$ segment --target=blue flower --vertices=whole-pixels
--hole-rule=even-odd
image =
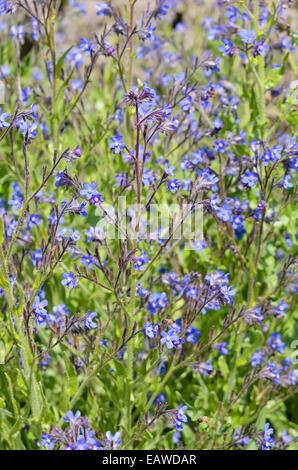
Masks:
[[[74,423],[80,419],[81,415],[80,411],[76,411],[75,414],[71,411],[68,411],[63,419],[64,422],[73,423]]]
[[[261,449],[264,450],[270,450],[274,447],[275,443],[273,438],[272,435],[274,432],[275,431],[271,428],[269,423],[267,422],[265,425],[264,430],[262,434],[263,440],[262,438]]]
[[[141,283],[137,283],[136,291],[139,297],[143,299],[149,296],[150,292],[151,291],[142,288],[140,284]]]
[[[144,331],[146,336],[152,339],[153,338],[157,336],[158,328],[158,324],[152,324],[151,322],[147,322],[144,326]]]
[[[134,269],[137,271],[144,271],[145,267],[145,265],[151,260],[146,252],[143,252],[141,255],[134,260]]]
[[[29,218],[28,226],[31,230],[35,225],[39,226],[41,222],[41,216],[37,214],[31,214]]]
[[[97,317],[97,313],[88,311],[84,319],[84,325],[87,330],[97,328],[97,324],[92,320]]]
[[[8,120],[10,116],[9,113],[2,113],[2,109],[0,107],[0,131],[4,129],[5,128],[9,127],[10,123],[6,121]]]
[[[37,268],[42,260],[43,256],[41,248],[36,250],[31,252],[31,257],[34,268]]]
[[[7,236],[10,240],[11,239],[17,227],[18,223],[16,220],[13,219],[9,221],[7,228]]]
[[[198,298],[198,293],[199,293],[197,288],[190,285],[186,289],[186,298],[193,299],[193,300],[197,300]]]
[[[250,360],[250,363],[252,367],[257,367],[261,365],[263,361],[265,356],[263,352],[259,350],[253,353]]]
[[[273,314],[275,316],[284,318],[286,315],[286,310],[288,310],[289,306],[288,304],[283,301],[280,301],[278,305],[275,307],[273,307],[272,315]]]
[[[119,448],[122,443],[121,436],[121,432],[117,432],[113,435],[110,430],[106,434],[106,445],[109,449],[114,450]]]
[[[172,441],[175,445],[179,445],[179,444],[181,440],[181,433],[178,431],[174,432],[174,433],[172,437]]]
[[[228,6],[225,14],[226,18],[232,22],[235,22],[239,17],[239,12],[237,8],[233,6]]]
[[[265,378],[272,380],[273,380],[274,383],[278,385],[280,384],[280,375],[282,371],[282,367],[280,367],[280,365],[269,361],[266,365],[264,369],[262,369],[261,374],[262,377]]]
[[[283,431],[281,435],[282,441],[284,445],[288,445],[293,439],[293,438],[286,430],[284,431]]]
[[[269,46],[265,44],[265,38],[262,38],[259,42],[255,43],[254,47],[254,51],[253,53],[255,57],[260,55],[263,56],[266,54],[269,49]]]
[[[83,184],[83,189],[80,190],[80,195],[87,198],[89,200],[94,196],[92,195],[97,194],[96,187],[96,183],[94,182],[90,183],[92,184],[86,183]]]
[[[50,315],[50,320],[51,324],[54,324],[60,326],[60,325],[64,325],[65,321],[65,317],[70,313],[68,309],[65,304],[61,304],[53,307],[53,314]]]
[[[181,186],[181,183],[176,179],[172,180],[168,180],[167,183],[167,188],[174,194],[178,191]]]
[[[166,0],[158,0],[157,3],[157,5],[154,11],[154,15],[157,19],[160,16],[166,16],[169,8],[169,5],[164,1]]]
[[[33,304],[33,308],[35,312],[42,314],[47,314],[47,310],[44,308],[48,305],[48,301],[46,300],[41,300],[39,296],[36,296]]]
[[[270,162],[274,163],[278,160],[281,159],[281,155],[282,147],[280,146],[274,146],[264,151],[266,152],[264,152],[260,157],[260,160],[263,162],[264,166],[268,166]]]
[[[257,184],[258,180],[258,175],[256,172],[252,172],[248,170],[246,170],[244,174],[241,178],[242,183],[246,186],[250,188],[254,187]]]
[[[24,43],[25,37],[25,30],[23,25],[12,25],[10,31],[9,35],[16,40],[22,45]]]
[[[223,56],[229,56],[231,57],[235,55],[236,51],[235,47],[231,41],[226,39],[223,39],[222,41],[223,43],[224,44],[219,47],[219,51],[222,52]]]
[[[34,313],[36,323],[42,328],[44,328],[47,326],[48,318],[48,313],[45,307],[48,305],[48,301],[46,299],[42,300],[40,296],[36,296],[34,302],[32,306]]]
[[[95,258],[93,256],[89,255],[83,255],[81,258],[82,264],[83,266],[87,266],[88,270],[89,268],[90,270],[95,263]]]
[[[220,355],[227,355],[229,353],[228,346],[227,348],[228,343],[226,342],[222,342],[217,344],[214,346],[214,349],[218,351]]]
[[[157,179],[156,175],[153,171],[146,167],[143,173],[142,182],[144,186],[150,186],[154,184]]]
[[[94,51],[94,45],[92,41],[89,41],[85,38],[81,38],[80,41],[80,47],[83,52],[88,52],[90,53]]]
[[[96,4],[96,15],[99,16],[111,16],[112,14],[112,9],[110,5],[109,5],[105,2],[101,2],[100,4]]]
[[[256,36],[255,32],[252,30],[245,30],[243,29],[239,31],[239,36],[242,42],[249,45],[255,42]]]
[[[186,332],[186,336],[185,334],[186,341],[192,344],[197,344],[201,335],[200,331],[195,328],[196,327],[189,327],[187,331]]]
[[[176,331],[174,329],[170,329],[168,332],[162,331],[161,334],[161,344],[165,344],[168,349],[173,349],[175,346],[175,342],[179,340],[179,338]]]
[[[55,442],[53,438],[50,434],[43,433],[42,435],[41,442],[37,443],[39,445],[44,448],[45,448],[49,450],[53,450],[55,445]]]
[[[193,103],[192,97],[189,95],[181,100],[179,104],[179,105],[184,112],[189,112],[192,106],[192,101]]]
[[[17,127],[21,132],[26,140],[29,141],[34,140],[37,136],[38,135],[37,128],[37,124],[35,123],[29,123],[22,119],[19,119],[17,122]]]
[[[244,314],[244,320],[250,325],[256,324],[259,323],[259,324],[264,320],[264,316],[259,306],[256,306],[252,308],[247,310]]]
[[[188,418],[185,414],[186,410],[187,412],[188,407],[182,404],[181,403],[176,411],[175,409],[172,413],[172,416],[173,422],[175,426],[177,431],[180,432],[183,430],[183,425],[188,422]]]
[[[288,175],[285,175],[281,181],[278,185],[278,186],[282,186],[285,190],[291,189],[293,186],[293,184],[291,180],[291,175],[287,174]]]
[[[212,374],[213,372],[213,367],[210,359],[206,362],[202,362],[195,365],[194,370],[199,373],[206,377]]]
[[[125,147],[124,141],[122,136],[116,132],[113,137],[111,137],[109,144],[109,148],[116,154],[120,154],[121,152]]]
[[[77,279],[73,272],[69,272],[71,273],[63,273],[62,275],[63,279],[61,283],[62,285],[71,289],[75,288],[77,285]]]
[[[21,191],[19,186],[17,182],[14,182],[13,185],[13,193],[12,197],[8,202],[9,205],[13,207],[11,208],[14,210],[20,209],[22,205],[24,199]]]
[[[163,309],[164,308],[168,305],[168,299],[166,293],[162,292],[163,293],[154,293],[150,295],[148,303],[148,310],[153,314],[154,314],[159,310]]]
[[[284,351],[285,347],[285,343],[282,341],[281,336],[279,333],[272,333],[269,337],[267,343],[268,345],[274,353],[275,352],[281,353]]]
[[[223,153],[226,149],[228,147],[228,143],[224,140],[223,139],[219,139],[215,141],[213,145],[216,152]]]

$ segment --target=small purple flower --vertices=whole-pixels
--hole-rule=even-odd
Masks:
[[[76,287],[78,283],[77,279],[73,272],[69,272],[71,273],[63,273],[62,275],[63,279],[61,283],[64,286],[70,288],[68,289],[72,289]]]
[[[42,328],[46,328],[48,320],[48,315],[47,311],[45,307],[48,305],[48,301],[46,299],[42,300],[40,296],[36,296],[32,307],[33,309],[36,323]]]
[[[121,446],[122,442],[121,437],[121,432],[117,432],[113,435],[109,430],[106,434],[106,438],[105,442],[108,449],[112,450],[116,450],[117,449]]]
[[[76,411],[75,414],[71,411],[68,411],[63,419],[64,422],[70,423],[74,423],[78,421],[81,416],[81,415],[80,411]]]
[[[168,180],[167,183],[167,188],[174,194],[178,191],[181,186],[181,183],[176,179],[172,180]]]
[[[274,163],[281,158],[282,147],[280,146],[274,146],[264,151],[266,152],[264,152],[260,157],[260,160],[263,162],[264,166],[268,166],[270,162]]]
[[[268,52],[269,48],[269,46],[265,44],[265,38],[262,38],[260,41],[255,43],[253,53],[255,57],[260,55],[263,56]]]
[[[12,25],[10,31],[9,35],[14,39],[20,43],[22,45],[24,44],[25,38],[25,30],[23,25]]]
[[[283,301],[280,301],[278,305],[275,307],[273,307],[273,309],[272,314],[277,317],[282,317],[283,319],[286,315],[286,313],[287,309],[288,311],[289,305]]]
[[[84,323],[85,327],[87,330],[97,328],[97,324],[92,320],[97,317],[97,313],[88,311],[84,319]]]
[[[255,32],[252,30],[246,30],[242,29],[241,31],[240,29],[239,36],[240,38],[243,43],[249,45],[255,42],[256,36]]]
[[[121,152],[125,147],[124,141],[122,136],[116,132],[113,137],[112,136],[109,143],[109,147],[111,151],[112,150],[114,154],[120,154]]]
[[[43,448],[50,450],[53,450],[55,445],[55,442],[53,438],[50,434],[43,433],[41,439],[41,441],[37,443],[37,444]]]
[[[286,430],[282,432],[281,437],[282,441],[284,445],[288,445],[293,439],[293,438]]]
[[[0,107],[0,131],[1,131],[5,128],[9,127],[10,123],[6,121],[10,118],[10,117],[9,113],[2,113],[2,109]]]
[[[42,260],[43,256],[42,251],[41,249],[34,250],[36,251],[31,252],[31,257],[34,268],[37,268]]]
[[[170,329],[168,332],[162,331],[161,334],[161,344],[165,344],[168,349],[173,349],[175,346],[174,342],[178,341],[179,338],[175,330],[174,329]]]
[[[152,339],[152,338],[156,337],[159,328],[158,324],[152,324],[151,322],[147,322],[144,326],[144,331],[146,336]]]
[[[144,271],[145,267],[146,264],[150,261],[150,257],[148,256],[147,252],[143,252],[141,255],[134,260],[134,269],[137,271]]]
[[[87,198],[89,201],[95,193],[96,194],[97,194],[96,187],[96,183],[94,182],[90,183],[92,184],[86,183],[83,184],[83,189],[80,190],[80,195]]]
[[[228,346],[227,348],[228,344],[227,342],[223,342],[216,344],[214,347],[214,349],[218,351],[220,355],[227,355],[229,353]]]
[[[261,449],[264,450],[270,450],[274,447],[275,443],[273,438],[272,435],[274,432],[275,431],[271,428],[269,423],[266,423],[262,435],[263,440],[262,438]]]
[[[278,185],[279,187],[281,186],[286,190],[290,189],[294,186],[293,185],[291,178],[291,175],[288,174],[284,176],[281,181]]]
[[[9,205],[13,207],[12,208],[13,210],[17,210],[21,208],[22,204],[24,199],[20,188],[17,182],[14,182],[13,185],[13,193],[12,197],[8,202]]]
[[[224,140],[223,139],[219,139],[214,142],[214,147],[215,151],[220,152],[218,153],[223,153],[226,149],[228,147],[228,143]]]
[[[148,309],[153,315],[159,310],[161,310],[167,306],[169,302],[166,293],[162,292],[163,293],[154,293],[150,295],[148,303]]]
[[[105,2],[101,2],[100,4],[96,4],[96,15],[99,16],[111,16],[112,14],[112,7]]]
[[[37,214],[31,214],[29,218],[28,226],[31,230],[34,226],[39,226],[41,222],[41,216]]]
[[[103,202],[103,198],[102,198],[101,194],[97,193],[95,195],[94,193],[90,199],[89,198],[89,203],[94,206],[98,206],[99,205]]]
[[[263,352],[259,350],[253,353],[250,360],[250,363],[252,367],[257,367],[261,365],[263,361],[265,356]]]
[[[194,370],[196,372],[201,374],[205,377],[206,377],[210,376],[213,372],[213,367],[210,359],[206,362],[202,362],[195,365]]]
[[[200,331],[196,328],[191,326],[187,329],[185,337],[187,342],[193,344],[197,344],[201,335]]]
[[[83,52],[87,52],[92,53],[94,50],[94,45],[92,41],[89,41],[85,38],[81,38],[80,41],[80,47]]]
[[[166,16],[169,8],[169,5],[164,1],[166,0],[157,0],[157,5],[155,10],[154,13],[155,18],[159,18],[161,16]]]
[[[251,188],[255,186],[257,184],[258,180],[258,175],[256,172],[252,172],[248,170],[246,170],[244,174],[241,178],[242,183],[249,188]]]
[[[285,343],[282,341],[281,336],[279,333],[272,333],[269,337],[267,343],[271,350],[274,352],[282,353],[284,351],[285,347]]]
[[[244,314],[244,320],[250,325],[252,325],[258,323],[262,323],[264,319],[264,316],[259,306],[256,306],[252,308],[247,310]]]
[[[175,425],[177,431],[180,432],[183,430],[183,425],[188,422],[188,419],[185,413],[187,411],[188,407],[182,404],[180,404],[177,410],[175,410],[171,412],[174,425]]]
[[[186,288],[186,298],[196,300],[198,299],[198,295],[199,293],[197,288],[191,285]]]
[[[47,314],[47,310],[44,308],[48,305],[48,301],[47,300],[43,300],[38,296],[36,296],[32,307],[35,312],[41,314]]]
[[[219,47],[219,51],[222,52],[223,56],[227,56],[232,57],[234,56],[236,52],[236,48],[235,47],[231,41],[227,39],[223,39],[222,41],[223,43],[224,44]]]

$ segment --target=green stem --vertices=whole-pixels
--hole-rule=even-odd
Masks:
[[[36,378],[35,371],[36,366],[34,362],[30,347],[29,340],[26,334],[23,330],[23,325],[21,319],[24,303],[22,294],[20,294],[19,307],[16,309],[12,288],[10,282],[7,261],[2,247],[3,235],[3,228],[0,227],[1,231],[0,236],[0,257],[2,268],[3,277],[2,282],[2,286],[5,293],[8,306],[8,310],[10,321],[10,331],[13,339],[19,350],[23,368],[25,382],[29,391],[29,398],[32,412],[34,417],[39,420],[42,412],[42,400],[40,387]]]
[[[135,321],[136,301],[136,290],[138,275],[136,271],[132,268],[131,296],[129,308],[128,327],[128,333],[131,338],[128,345],[127,360],[127,372],[126,405],[126,410],[127,414],[126,419],[126,423],[128,434],[130,437],[132,426],[132,398],[134,374],[134,355],[135,339],[132,335]],[[135,193],[137,205],[136,210],[136,222],[133,236],[132,237],[132,253],[134,253],[137,246],[136,242],[139,230],[140,219],[141,189],[141,176],[139,168],[140,140],[140,131],[141,133],[140,125],[137,125],[136,135],[135,156]],[[138,106],[136,106],[136,122],[139,123],[139,117]]]
[[[258,89],[257,93],[258,97],[259,118],[260,130],[261,137],[264,138],[264,129],[266,121],[266,112],[265,89],[265,60],[263,55],[261,55],[257,58],[258,62],[258,74],[259,80],[257,81]],[[254,18],[254,26],[257,37],[259,33],[259,21],[260,15],[259,4],[259,0],[254,0],[254,8],[253,12]]]
[[[58,107],[57,109],[58,101],[57,103],[58,86],[57,79],[58,81],[57,72],[56,49],[55,32],[56,13],[55,11],[49,16],[45,26],[45,32],[51,57],[52,67],[52,123],[52,132],[54,144],[54,149],[59,151],[59,128]]]
[[[132,34],[134,26],[134,9],[136,2],[136,0],[131,0],[130,2],[129,19],[129,30],[128,34],[131,36],[129,41],[128,44],[128,71],[127,88],[128,92],[131,88],[132,82],[133,58],[134,48],[134,43]]]

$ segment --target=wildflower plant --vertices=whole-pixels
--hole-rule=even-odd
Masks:
[[[5,87],[5,100],[0,109],[0,449],[98,450],[131,449],[295,449],[297,445],[297,355],[295,350],[298,282],[297,259],[297,216],[298,124],[296,74],[298,9],[288,1],[222,1],[136,0],[107,2],[0,0],[0,78]],[[198,213],[203,226],[192,238],[185,237],[187,220],[195,221]]]

